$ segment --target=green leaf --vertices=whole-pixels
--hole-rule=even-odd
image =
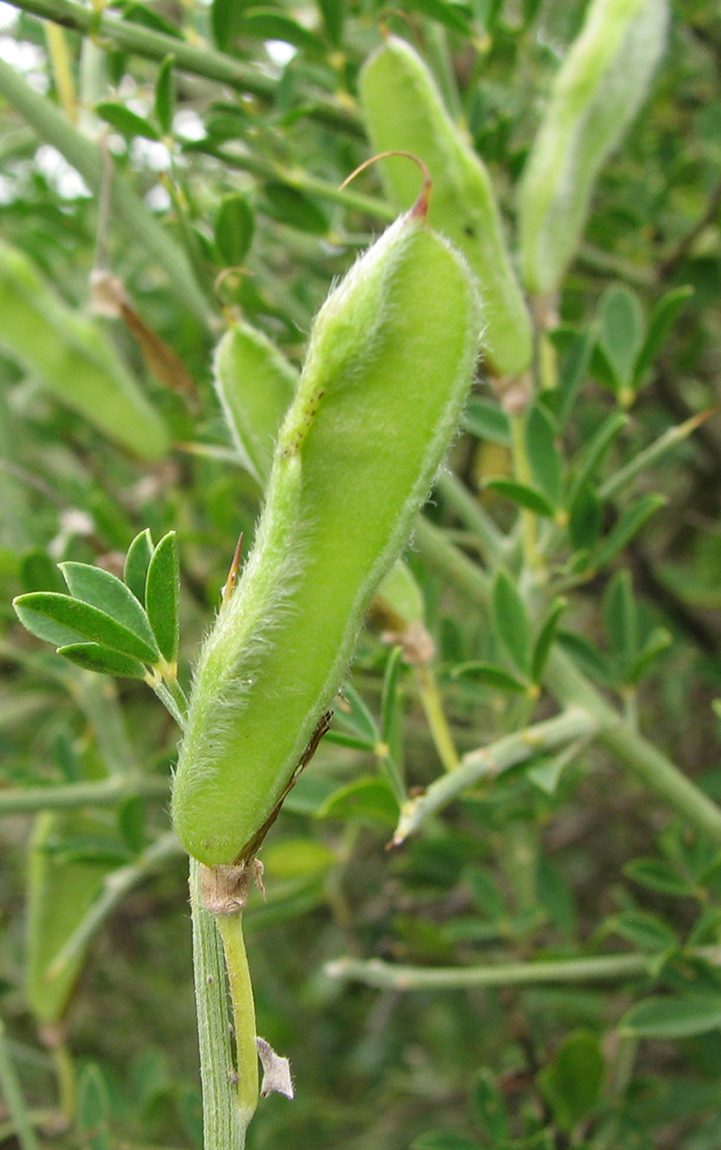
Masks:
[[[629,421],[629,417],[621,412],[614,412],[605,419],[580,454],[572,481],[569,488],[569,501],[572,501],[581,486],[590,479],[614,440]]]
[[[621,1019],[619,1025],[621,1032],[635,1037],[662,1040],[683,1038],[705,1033],[721,1026],[721,995],[705,994],[691,994],[677,997],[654,997],[637,1002]]]
[[[564,1038],[557,1050],[551,1064],[542,1070],[538,1077],[540,1088],[550,1105],[557,1124],[567,1132],[571,1132],[581,1120],[590,1115],[600,1101],[605,1069],[598,1036],[589,1031],[579,1030]]]
[[[505,569],[501,568],[496,574],[492,589],[492,603],[495,631],[515,668],[526,678],[530,669],[530,629],[525,607],[515,583]]]
[[[325,46],[320,38],[293,19],[274,8],[257,7],[245,9],[243,17],[241,35],[266,40],[280,40],[312,54],[323,55]]]
[[[539,683],[542,677],[546,662],[555,638],[559,619],[567,604],[567,599],[560,597],[554,600],[549,609],[534,646],[531,662],[531,678],[534,683]]]
[[[510,422],[505,412],[499,407],[486,401],[475,399],[471,399],[467,404],[461,420],[463,428],[481,440],[497,443],[503,446],[511,446],[511,431]]]
[[[56,565],[45,551],[36,550],[26,554],[22,559],[20,569],[20,577],[24,591],[55,591],[61,593],[65,593],[65,584]]]
[[[644,319],[642,306],[636,294],[626,287],[617,286],[607,289],[602,298],[600,306],[600,327],[599,342],[611,367],[618,388],[630,386],[634,373],[634,369],[644,338]]]
[[[483,1068],[477,1075],[472,1088],[472,1098],[475,1115],[483,1134],[489,1137],[495,1146],[509,1139],[510,1135],[509,1118],[504,1098],[499,1089],[494,1075],[489,1069]]]
[[[80,1074],[77,1089],[76,1118],[78,1129],[88,1150],[109,1150],[110,1144],[108,1126],[110,1110],[110,1101],[108,1087],[100,1068],[93,1062],[84,1066]]]
[[[558,788],[563,772],[568,764],[568,758],[563,755],[548,757],[540,757],[533,761],[526,771],[527,776],[534,785],[544,793],[550,796],[554,795]]]
[[[278,221],[288,226],[319,235],[325,235],[329,227],[328,219],[319,206],[305,194],[286,184],[272,181],[265,184],[264,190],[268,211]]]
[[[244,6],[239,0],[213,0],[210,12],[210,21],[214,42],[218,49],[225,52],[231,50],[241,31]]]
[[[85,639],[124,653],[151,665],[157,661],[158,653],[156,648],[150,646],[134,633],[97,608],[72,597],[50,592],[35,592],[18,597],[13,603],[21,621],[31,632],[60,646],[73,645],[79,640]],[[58,643],[57,635],[63,636]]]
[[[628,571],[620,570],[609,583],[604,596],[604,618],[611,651],[623,671],[625,680],[627,670],[637,652],[638,642],[638,619],[631,577]]]
[[[355,780],[333,792],[314,813],[316,817],[326,819],[330,818],[358,822],[365,825],[380,826],[395,828],[401,810],[390,786],[384,779],[373,776],[366,776]]]
[[[387,745],[394,758],[398,757],[402,712],[402,700],[399,690],[399,682],[403,664],[402,658],[403,652],[401,646],[396,646],[391,651],[387,659],[381,694],[381,741]]]
[[[145,801],[139,794],[128,798],[120,805],[117,816],[119,832],[133,854],[137,856],[142,850],[146,841],[146,808]]]
[[[407,10],[414,10],[431,19],[444,25],[454,31],[466,36],[472,36],[472,31],[466,11],[455,3],[450,3],[445,0],[404,0],[403,8]]]
[[[123,19],[137,23],[156,31],[182,40],[182,34],[175,24],[161,16],[158,12],[139,2],[135,2],[126,5],[123,11]]]
[[[145,588],[148,568],[153,552],[153,545],[150,530],[146,528],[131,543],[126,556],[124,568],[124,581],[141,604],[145,604]]]
[[[335,48],[342,44],[345,15],[345,0],[318,0],[318,2],[327,36]]]
[[[144,679],[146,675],[146,669],[143,664],[136,659],[117,651],[96,643],[74,643],[58,647],[57,653],[65,657],[75,664],[88,670],[113,676]]]
[[[174,55],[169,55],[163,60],[157,76],[155,91],[155,114],[163,135],[168,136],[172,134],[173,119],[175,108],[176,95],[175,90],[175,77],[174,73],[175,59]]]
[[[624,866],[623,870],[627,877],[648,888],[669,895],[681,897],[693,896],[696,892],[693,884],[664,861],[652,858],[641,858],[632,861]]]
[[[378,728],[374,719],[362,698],[351,683],[345,683],[341,689],[336,699],[334,712],[336,721],[351,731],[369,740],[374,746],[380,739]]]
[[[612,529],[601,544],[593,559],[593,564],[596,569],[601,569],[625,547],[659,508],[665,505],[667,501],[664,496],[653,494],[644,497],[623,512]]]
[[[532,488],[512,480],[499,477],[486,480],[483,486],[508,498],[522,507],[540,516],[553,519],[555,515],[555,510],[551,503],[539,492]]]
[[[121,580],[104,569],[87,564],[75,562],[64,562],[59,565],[71,594],[76,598],[100,610],[137,636],[152,649],[156,644],[145,612],[131,591]]]
[[[669,926],[656,915],[645,911],[632,911],[618,916],[612,923],[612,930],[621,937],[632,943],[640,949],[652,952],[663,952],[678,944],[676,936]]]
[[[658,627],[653,630],[648,637],[642,649],[632,662],[627,673],[627,681],[631,684],[637,684],[644,676],[658,656],[672,645],[673,639],[669,631],[662,627]]]
[[[410,1150],[481,1150],[478,1142],[451,1131],[438,1130],[425,1133],[418,1137],[411,1143]]]
[[[603,523],[603,507],[595,489],[588,480],[584,480],[577,489],[569,510],[568,534],[574,550],[590,550],[594,548],[599,539]]]
[[[353,749],[374,753],[377,745],[376,741],[332,729],[327,732],[324,737],[324,744],[328,743]]]
[[[215,243],[222,260],[228,267],[237,267],[241,265],[251,245],[254,229],[254,215],[246,196],[239,193],[226,196],[222,201],[216,218],[215,229]]]
[[[154,551],[148,568],[145,599],[149,623],[161,654],[168,663],[172,664],[176,662],[179,639],[179,563],[176,533],[170,530],[160,541]]]
[[[583,636],[575,632],[558,630],[556,636],[558,642],[586,673],[607,687],[616,687],[618,680],[612,662],[588,640]]]
[[[509,692],[526,694],[528,690],[528,683],[517,678],[502,668],[492,664],[478,661],[470,661],[453,667],[452,678],[468,678],[492,687]]]
[[[122,104],[111,102],[102,102],[95,105],[96,114],[122,135],[129,139],[139,136],[156,141],[159,139],[158,132],[149,121],[133,112]]]
[[[492,874],[488,869],[476,866],[472,866],[467,869],[464,876],[470,888],[474,901],[483,914],[492,921],[506,918],[509,914],[505,898]]]
[[[693,287],[685,286],[670,290],[658,300],[651,313],[647,334],[636,360],[632,385],[636,389],[642,382],[644,377],[661,349],[676,318],[694,292]]]
[[[580,389],[585,379],[596,339],[596,333],[592,328],[580,333],[575,333],[563,357],[559,368],[557,389],[559,401],[556,411],[559,425],[563,428],[570,416],[576,401]]]
[[[560,499],[562,482],[562,459],[556,443],[557,429],[543,405],[537,402],[530,409],[525,430],[526,448],[531,468],[536,483],[553,507],[558,505]]]

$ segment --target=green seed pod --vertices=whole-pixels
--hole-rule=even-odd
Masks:
[[[668,0],[592,0],[582,29],[555,78],[546,112],[526,164],[520,189],[520,240],[522,277],[529,291],[542,296],[557,289],[578,245],[588,215],[591,196],[600,169],[638,111],[665,45],[668,20]]]
[[[295,369],[262,332],[243,322],[233,324],[218,345],[214,363],[214,382],[234,443],[244,465],[263,488],[267,485],[278,431],[296,390],[299,376]]]
[[[249,857],[284,795],[345,672],[365,610],[379,582],[401,550],[454,429],[473,372],[480,324],[475,287],[464,263],[447,242],[428,229],[419,209],[396,221],[333,290],[316,318],[298,391],[280,432],[268,491],[254,546],[234,593],[227,599],[200,655],[173,792],[175,830],[190,853],[207,865],[230,864]]]
[[[142,458],[157,459],[167,454],[170,445],[167,429],[160,416],[144,396],[95,322],[68,307],[55,293],[24,254],[0,242],[0,341],[59,399],[87,418],[114,441]]]
[[[461,129],[451,120],[430,72],[418,54],[403,40],[393,36],[364,64],[359,77],[359,93],[369,136],[377,152],[400,150],[412,153],[426,164],[433,182],[433,194],[429,209],[429,222],[464,254],[479,283],[483,306],[482,349],[495,374],[517,376],[529,367],[532,357],[532,331],[529,316],[513,271],[503,235],[502,224],[488,172]],[[382,169],[389,196],[399,208],[408,208],[416,197],[417,177],[405,158],[384,159]]]

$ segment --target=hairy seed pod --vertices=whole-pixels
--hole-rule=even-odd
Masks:
[[[284,795],[345,672],[364,613],[379,582],[401,550],[454,429],[473,372],[480,324],[476,290],[465,264],[447,242],[428,229],[421,211],[414,210],[390,227],[332,291],[315,320],[300,385],[279,434],[268,491],[253,549],[235,591],[226,601],[200,655],[173,791],[173,814],[176,831],[190,853],[207,865],[230,864],[247,859]]]
[[[535,295],[545,295],[557,289],[578,245],[588,214],[592,191],[600,169],[638,111],[665,45],[668,20],[668,0],[592,0],[581,32],[573,44],[554,81],[547,109],[525,166],[520,189],[519,210],[521,269],[525,286]]]
[[[463,253],[478,280],[483,306],[482,350],[495,374],[517,376],[529,367],[532,356],[532,332],[530,320],[507,252],[500,215],[488,172],[461,129],[451,120],[430,72],[421,57],[402,39],[392,36],[364,64],[359,77],[359,93],[369,136],[376,152],[402,150],[420,158],[427,167],[433,183],[433,194],[429,208],[429,222]],[[400,208],[406,209],[413,203],[418,180],[407,160],[397,157],[383,160],[382,171],[390,198]]]
[[[170,444],[167,430],[161,418],[140,390],[98,325],[87,317],[69,308],[55,293],[23,252],[0,242],[0,340],[57,398],[84,416],[114,441],[142,458],[155,459],[167,454]]]

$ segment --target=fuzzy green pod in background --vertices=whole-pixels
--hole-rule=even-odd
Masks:
[[[376,152],[399,150],[412,153],[425,163],[434,185],[429,210],[429,222],[464,254],[478,281],[483,305],[482,351],[495,375],[518,376],[530,367],[533,346],[531,322],[511,264],[489,174],[464,133],[452,120],[424,60],[403,40],[392,35],[364,64],[359,77],[359,94],[369,137]],[[404,158],[383,159],[382,170],[390,199],[403,210],[414,202],[418,179]]]
[[[285,793],[322,716],[340,685],[364,614],[378,584],[402,549],[455,427],[473,373],[480,327],[478,295],[465,263],[446,241],[427,228],[422,210],[415,209],[388,228],[331,293],[316,318],[298,391],[280,431],[268,492],[253,549],[234,593],[226,601],[199,658],[173,792],[173,819],[185,849],[206,865],[232,864],[251,855],[258,836]]]
[[[571,47],[555,79],[546,112],[526,163],[520,189],[519,212],[521,271],[525,286],[534,295],[545,295],[557,289],[576,250],[587,219],[593,187],[604,161],[620,140],[644,99],[654,70],[665,48],[669,15],[667,0],[592,0],[581,32]]]
[[[0,241],[0,342],[57,398],[85,417],[112,440],[142,458],[152,460],[164,457],[171,448],[168,431],[160,415],[145,397],[97,323],[72,309],[58,297],[24,253]]]

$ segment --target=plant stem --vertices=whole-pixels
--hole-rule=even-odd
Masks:
[[[525,412],[518,413],[512,412],[509,416],[511,427],[513,467],[515,479],[520,483],[526,486],[533,486],[533,481],[525,445],[525,427],[526,421]],[[523,528],[523,538],[525,559],[530,569],[537,569],[542,566],[542,561],[537,548],[536,525],[536,517],[534,513],[526,508],[521,508],[521,521]]]
[[[224,914],[217,916],[217,924],[222,939],[233,1007],[237,1076],[237,1104],[244,1131],[249,1124],[257,1106],[259,1087],[254,998],[243,935],[242,910],[233,914]]]
[[[437,752],[446,771],[455,771],[461,764],[446,717],[433,669],[427,664],[419,664],[414,668],[420,699]]]
[[[76,809],[86,806],[111,806],[137,795],[167,799],[170,784],[166,778],[129,776],[115,776],[106,780],[46,786],[0,790],[0,816],[27,814],[42,810]]]
[[[191,858],[190,868],[194,977],[198,1026],[204,1126],[204,1150],[245,1150],[245,1129],[237,1103],[237,1096],[233,1085],[236,1075],[233,1062],[223,949],[215,917],[203,907],[200,889],[200,864]]]
[[[14,1126],[14,1131],[22,1150],[40,1150],[40,1146],[27,1110],[17,1073],[9,1051],[4,1024],[0,1018],[0,1087]]]
[[[105,171],[104,159],[100,148],[75,128],[49,99],[37,92],[9,65],[0,60],[0,93],[31,125],[43,141],[54,146],[79,173],[91,191],[97,196],[101,195]],[[125,180],[111,167],[113,208],[122,219],[131,238],[147,249],[163,267],[176,293],[205,326],[211,321],[212,313],[209,302],[198,285],[184,254]],[[94,20],[93,9],[72,5],[84,13],[88,22]]]
[[[525,985],[619,979],[641,975],[653,975],[659,956],[655,954],[611,954],[583,958],[509,963],[503,962],[493,965],[452,968],[420,968],[390,964],[377,959],[365,960],[343,957],[326,965],[325,973],[335,979],[361,982],[378,988],[402,990],[418,990]],[[721,947],[690,948],[688,955],[717,965],[721,964]]]
[[[500,561],[508,541],[479,503],[467,489],[456,475],[445,470],[439,476],[436,486],[441,496],[466,527],[478,537],[484,556],[490,565],[494,565]]]
[[[394,845],[400,844],[432,814],[446,806],[463,791],[484,779],[494,779],[500,774],[539,753],[592,735],[598,731],[598,723],[582,708],[571,708],[560,715],[504,737],[487,747],[465,754],[456,770],[432,782],[422,795],[405,803],[393,840]]]
[[[107,40],[114,48],[160,62],[170,55],[174,56],[177,67],[181,70],[213,80],[268,101],[274,97],[278,83],[276,79],[225,54],[149,28],[145,25],[108,14],[93,6],[86,7],[72,0],[15,0],[14,6],[100,40]],[[321,92],[314,92],[308,96],[308,115],[321,123],[356,136],[363,135],[360,123],[355,113]]]
[[[557,647],[551,652],[544,676],[544,684],[565,708],[581,708],[597,726],[600,738],[619,760],[667,803],[676,813],[714,841],[721,843],[721,809],[652,744],[630,727],[603,697],[563,651]],[[472,601],[486,609],[489,599],[489,584],[486,575],[444,538],[443,533],[422,518],[417,523],[416,538],[420,550],[429,565],[441,573]],[[450,782],[450,777],[438,781],[438,785]]]

